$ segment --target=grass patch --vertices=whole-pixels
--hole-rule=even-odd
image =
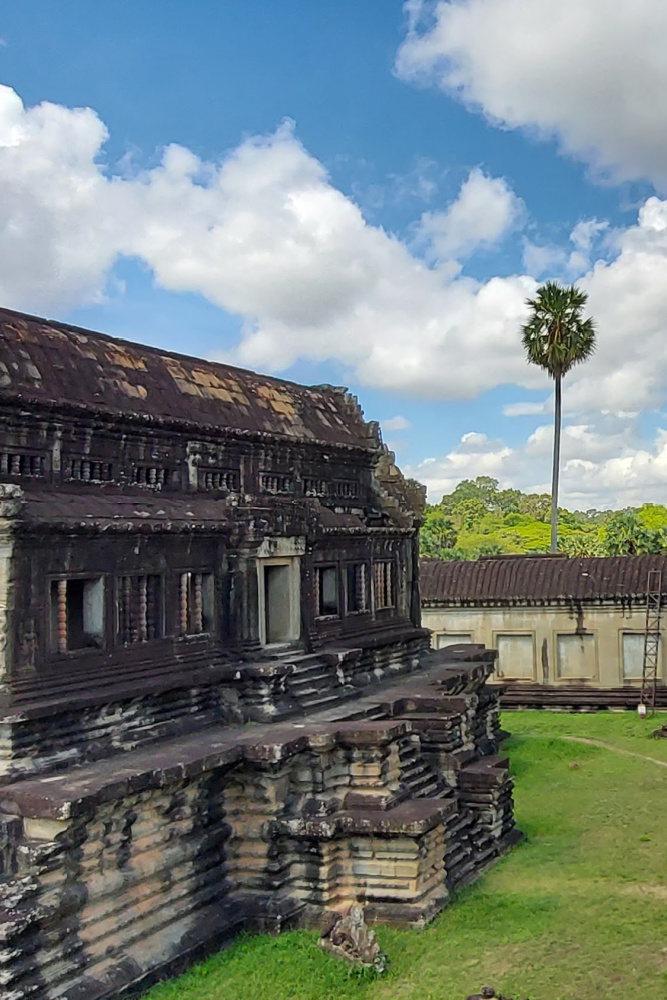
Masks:
[[[517,822],[530,838],[467,890],[423,933],[379,928],[378,936],[391,961],[391,973],[380,979],[357,974],[317,949],[315,933],[294,932],[278,937],[244,938],[177,980],[155,987],[147,1000],[431,1000],[461,1000],[488,982],[507,995],[543,1000],[643,1000],[650,993],[661,994],[667,984],[667,768],[616,752],[622,750],[667,761],[667,741],[650,739],[651,730],[667,721],[666,713],[642,722],[632,713],[571,715],[531,712],[506,713],[503,724],[514,734],[507,745],[514,773]],[[617,750],[566,741],[564,736],[600,740]]]

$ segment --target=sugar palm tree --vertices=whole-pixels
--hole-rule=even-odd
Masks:
[[[551,552],[557,552],[557,532],[562,396],[562,379],[575,365],[589,359],[595,348],[595,328],[592,318],[584,319],[582,314],[587,298],[587,294],[574,286],[564,287],[550,280],[539,288],[534,299],[528,299],[527,304],[530,309],[529,321],[522,327],[522,339],[528,361],[546,370],[554,380],[555,395],[553,460],[551,506]]]

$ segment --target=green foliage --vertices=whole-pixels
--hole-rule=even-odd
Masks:
[[[597,532],[585,532],[577,531],[567,535],[561,535],[558,542],[559,551],[571,557],[592,557],[605,554],[602,550],[601,544],[598,538]]]
[[[630,555],[661,552],[665,546],[665,530],[661,528],[648,528],[636,512],[631,510],[627,510],[615,513],[609,518],[601,535],[601,543],[605,553],[609,555]]]
[[[661,529],[667,529],[667,508],[661,505],[649,503],[645,503],[637,512],[638,518],[646,528],[658,530]]]
[[[452,548],[456,543],[456,531],[452,520],[440,506],[427,508],[423,527],[420,536],[421,551],[423,555],[437,555],[444,550]]]
[[[549,494],[520,494],[520,499],[518,505],[519,512],[526,515],[532,519],[546,522],[549,520],[551,508],[551,498]]]
[[[456,525],[461,530],[471,531],[480,524],[487,512],[487,508],[484,502],[481,498],[469,498],[458,502],[454,507],[452,511]]]
[[[436,505],[427,505],[421,536],[421,554],[446,559],[475,559],[485,555],[549,552],[550,542],[550,498],[548,494],[524,494],[517,490],[499,490],[498,481],[490,477],[479,477],[474,480],[465,480]],[[571,557],[586,557],[625,554],[638,554],[667,551],[667,507],[648,503],[635,510],[611,511],[571,511],[559,507],[559,551]]]
[[[634,713],[569,715],[538,712],[509,713],[502,722],[514,734],[506,746],[515,782],[516,820],[528,838],[472,886],[463,890],[424,932],[378,927],[379,944],[390,958],[390,972],[383,977],[361,975],[318,949],[316,932],[292,931],[278,937],[245,937],[180,977],[152,988],[146,1000],[462,1000],[488,983],[507,996],[552,1000],[638,1000],[663,995],[667,986],[664,911],[667,894],[667,829],[662,806],[667,790],[667,741],[650,739],[650,731],[667,721],[665,715],[641,722]],[[571,741],[598,740],[602,746]]]
[[[552,378],[562,377],[576,365],[586,360],[593,354],[595,347],[595,328],[592,319],[583,319],[582,312],[587,300],[587,294],[574,286],[562,287],[557,282],[549,281],[539,288],[534,299],[529,299],[527,304],[531,311],[529,321],[522,328],[523,345],[529,362],[546,370]]]

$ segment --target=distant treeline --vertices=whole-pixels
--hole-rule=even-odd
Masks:
[[[421,536],[421,554],[446,559],[475,559],[483,555],[548,552],[550,541],[550,496],[546,494],[525,494],[518,490],[499,489],[497,479],[481,475],[474,480],[464,480],[437,504],[427,506]],[[559,508],[559,550],[570,556],[627,555],[667,551],[667,508],[662,505],[646,503],[640,507],[601,511],[597,510],[573,511]]]

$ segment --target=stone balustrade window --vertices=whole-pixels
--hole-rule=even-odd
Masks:
[[[316,568],[315,577],[315,587],[316,609],[318,617],[338,616],[339,612],[338,575],[337,566],[321,566]]]
[[[393,566],[391,561],[387,560],[374,562],[373,570],[374,576],[374,585],[375,605],[376,609],[381,609],[394,607],[395,603],[393,580]]]
[[[326,480],[307,477],[303,479],[304,495],[307,497],[323,497],[328,495],[329,491],[329,486]]]
[[[49,595],[50,617],[50,641],[52,653],[61,655],[79,650],[102,647],[104,636],[104,582],[101,576],[96,577],[61,579],[51,581]]]
[[[119,578],[117,585],[117,632],[119,640],[122,644],[127,645],[148,641],[163,636],[162,579],[159,575],[127,575]]]
[[[266,473],[260,474],[260,488],[262,492],[274,495],[287,494],[292,494],[294,491],[294,480],[292,476]]]
[[[69,460],[68,477],[71,480],[97,482],[104,482],[111,481],[113,477],[113,468],[111,463],[78,458]]]
[[[214,577],[212,573],[205,573],[188,571],[180,574],[179,591],[179,630],[181,635],[197,635],[214,631]]]
[[[42,456],[33,454],[15,453],[0,453],[0,475],[39,477],[44,474],[44,460]]]
[[[199,468],[198,482],[200,489],[210,491],[238,492],[240,489],[240,476],[238,471],[227,471]]]
[[[341,480],[343,481],[336,481],[334,485],[334,491],[336,496],[345,499],[356,499],[359,495],[359,484],[355,481]]]
[[[367,587],[367,567],[365,563],[351,563],[346,565],[346,605],[348,614],[365,612],[368,608]]]
[[[170,481],[169,470],[162,466],[157,466],[135,465],[132,469],[132,483],[139,485],[143,485],[151,487],[155,489],[160,489]]]

